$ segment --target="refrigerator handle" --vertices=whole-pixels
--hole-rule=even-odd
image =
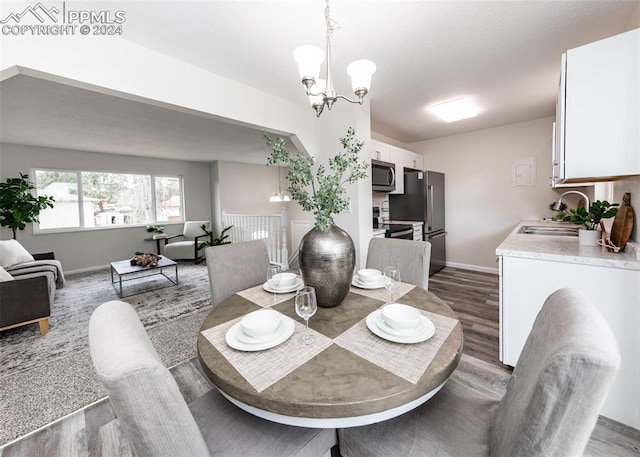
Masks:
[[[428,218],[427,219],[427,224],[428,230],[426,231],[431,231],[432,229],[433,207],[434,209],[433,190],[433,186],[428,184],[427,189],[429,201],[429,205],[427,213]]]

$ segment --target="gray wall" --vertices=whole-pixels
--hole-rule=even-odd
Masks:
[[[212,190],[208,163],[157,159],[110,154],[16,145],[1,143],[0,148],[0,179],[3,181],[11,177],[18,177],[20,172],[28,173],[31,168],[44,168],[114,172],[134,172],[154,174],[181,175],[184,181],[185,219],[190,220],[212,220]],[[115,260],[120,260],[132,257],[135,251],[155,252],[155,243],[143,241],[149,236],[143,227],[97,229],[86,231],[40,234],[33,235],[33,226],[29,225],[24,231],[18,232],[17,239],[30,252],[54,251],[58,260],[62,261],[63,269],[70,272],[104,266]],[[181,233],[182,224],[167,225],[166,232],[170,234]],[[3,228],[0,234],[0,238],[9,240],[12,236],[11,231]]]

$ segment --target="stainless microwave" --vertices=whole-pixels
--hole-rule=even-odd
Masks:
[[[395,165],[392,163],[375,160],[371,160],[372,180],[372,191],[381,192],[391,192],[395,190],[396,175],[395,174]]]

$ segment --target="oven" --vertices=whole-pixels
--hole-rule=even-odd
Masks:
[[[397,224],[389,224],[385,226],[385,238],[391,238],[402,239],[413,240],[413,225]]]

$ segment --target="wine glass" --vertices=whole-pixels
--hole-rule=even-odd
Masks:
[[[281,276],[281,265],[269,265],[267,273],[267,281],[270,287],[273,292],[273,301],[275,305],[277,299],[276,290],[279,284]]]
[[[314,335],[310,334],[308,324],[309,318],[315,314],[317,310],[317,302],[315,288],[308,286],[304,286],[296,293],[295,302],[295,309],[297,314],[305,320],[306,328],[302,338],[303,344],[311,344],[315,339]]]
[[[391,299],[391,303],[395,302],[394,301],[394,294],[398,289],[400,285],[400,272],[398,266],[385,266],[383,271],[384,281],[385,288],[389,291]]]

